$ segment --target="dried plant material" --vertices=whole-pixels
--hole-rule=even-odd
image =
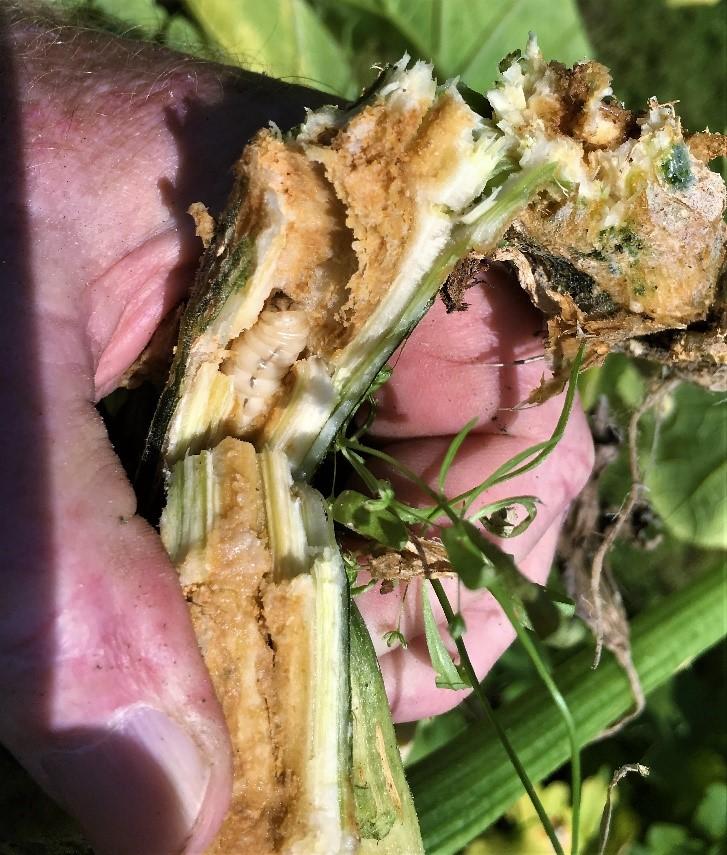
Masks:
[[[722,319],[703,325],[707,328],[702,330],[670,331],[630,340],[623,345],[624,352],[630,355],[662,364],[677,378],[695,383],[713,392],[727,392],[727,323]]]
[[[195,235],[201,239],[205,250],[211,243],[214,236],[216,226],[215,221],[204,204],[200,202],[193,202],[186,211],[193,218],[195,225]]]
[[[613,795],[619,783],[630,773],[636,773],[643,777],[647,777],[650,773],[649,767],[636,763],[638,764],[626,764],[618,768],[614,773],[608,788],[606,800],[600,826],[598,855],[605,855],[611,824],[613,808]]]
[[[588,624],[594,628],[596,639],[596,651],[594,667],[598,664],[603,643],[618,657],[623,658],[622,646],[617,639],[623,634],[617,625],[619,621],[609,621],[603,607],[604,602],[615,605],[615,611],[625,619],[620,597],[613,583],[603,584],[604,560],[627,520],[629,520],[633,511],[641,497],[643,488],[638,457],[638,433],[639,423],[644,414],[656,406],[666,394],[673,390],[679,381],[673,378],[666,381],[658,381],[647,395],[642,403],[630,417],[627,436],[631,487],[615,519],[609,528],[601,544],[594,555],[591,568],[590,595],[593,611]],[[615,624],[616,630],[611,644],[606,644],[607,629]],[[607,594],[609,586],[612,590],[608,600],[602,596],[602,591],[605,587]],[[628,658],[630,663],[630,652]]]
[[[456,575],[448,559],[446,550],[439,539],[417,538],[416,542],[409,540],[401,550],[385,549],[372,551],[370,541],[356,541],[352,538],[346,542],[351,553],[356,559],[362,569],[369,573],[373,579],[391,582],[405,582],[414,578],[443,577]]]
[[[615,732],[641,713],[645,704],[645,697],[631,657],[630,629],[618,588],[610,574],[602,572],[602,566],[594,572],[594,559],[605,542],[599,527],[601,509],[598,494],[598,475],[618,455],[618,445],[612,442],[613,437],[604,413],[598,413],[594,426],[594,432],[597,443],[596,461],[593,475],[576,502],[562,530],[558,552],[565,565],[565,581],[568,593],[576,605],[576,612],[596,637],[597,652],[604,646],[612,652],[627,675],[634,699],[634,710],[599,736],[603,738]]]
[[[487,259],[476,253],[471,253],[459,262],[450,274],[442,287],[440,294],[442,300],[448,313],[466,311],[469,305],[464,299],[465,292],[484,280],[490,265]]]
[[[578,568],[569,573],[567,578],[569,595],[576,601],[576,613],[587,625],[596,638],[597,652],[605,646],[614,656],[624,671],[628,679],[634,701],[633,709],[618,721],[599,734],[599,739],[605,739],[617,733],[627,724],[639,716],[644,709],[646,701],[640,678],[632,661],[629,624],[618,587],[609,572],[600,572],[598,588],[594,594],[589,575]],[[593,668],[597,667],[598,662],[594,660]]]
[[[692,134],[687,140],[687,144],[692,155],[697,159],[704,163],[708,163],[715,158],[722,156],[727,156],[727,135],[719,133],[713,133],[705,131]]]

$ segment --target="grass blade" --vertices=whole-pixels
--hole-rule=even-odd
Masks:
[[[435,620],[430,602],[426,584],[422,583],[422,608],[424,621],[426,642],[432,664],[436,674],[435,682],[437,686],[455,690],[467,689],[471,686],[468,681],[462,679],[440,635],[438,626]]]
[[[451,466],[463,443],[472,430],[477,426],[477,419],[471,419],[458,433],[451,442],[440,467],[438,482],[440,492],[444,493],[447,475]]]

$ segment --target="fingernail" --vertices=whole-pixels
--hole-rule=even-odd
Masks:
[[[107,730],[79,729],[63,735],[64,749],[50,752],[41,761],[51,791],[77,819],[100,855],[160,855],[180,852],[191,835],[203,805],[212,770],[210,765],[189,733],[166,714],[146,705],[126,710]]]

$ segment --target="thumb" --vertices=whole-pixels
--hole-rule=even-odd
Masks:
[[[5,547],[3,599],[0,605],[0,683],[5,691],[0,720],[0,738],[47,792],[75,816],[99,852],[154,854],[201,850],[213,835],[226,809],[230,785],[229,745],[221,713],[200,656],[176,577],[156,533],[134,513],[134,498],[93,407],[85,400],[93,391],[72,329],[40,319],[35,340],[43,343],[19,372],[22,347],[2,355],[0,406],[14,417],[2,426],[1,537]],[[29,382],[27,365],[37,365],[38,376]]]
[[[226,810],[231,784],[230,749],[222,715],[200,656],[176,576],[154,531],[135,514],[135,500],[92,404],[94,364],[73,295],[57,267],[45,277],[31,277],[37,245],[28,241],[22,206],[10,197],[10,216],[0,238],[0,267],[3,273],[0,304],[0,534],[3,550],[0,608],[0,739],[43,787],[79,821],[97,852],[142,855],[201,851],[212,838]]]
[[[79,821],[96,852],[141,855],[202,851],[213,837],[227,807],[231,785],[230,747],[222,715],[200,655],[176,577],[156,533],[135,514],[135,499],[93,406],[95,359],[87,336],[88,315],[109,305],[89,306],[84,284],[89,253],[106,237],[130,231],[129,241],[139,240],[134,228],[157,233],[134,209],[98,226],[98,237],[85,241],[68,225],[75,217],[94,225],[110,205],[90,194],[94,176],[75,193],[72,187],[93,170],[94,154],[74,166],[72,130],[83,140],[103,138],[102,151],[118,149],[112,138],[83,128],[75,108],[65,112],[58,143],[28,125],[60,102],[63,87],[51,73],[33,73],[26,90],[37,92],[36,81],[54,78],[56,89],[21,116],[18,93],[24,91],[0,8],[0,163],[0,280],[0,541],[2,545],[0,615],[0,739],[41,786]],[[116,178],[96,183],[118,195],[125,182]],[[77,38],[55,35],[51,41],[78,51]],[[138,191],[137,211],[157,210]],[[66,83],[66,91],[88,94],[88,87]],[[137,155],[125,159],[139,168]]]

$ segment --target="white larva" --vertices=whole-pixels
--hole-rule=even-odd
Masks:
[[[230,346],[228,356],[220,370],[232,378],[239,400],[238,429],[244,429],[265,412],[279,388],[282,380],[305,347],[310,327],[306,313],[299,309],[285,309],[279,310],[267,308],[263,310],[255,324],[241,335]]]

